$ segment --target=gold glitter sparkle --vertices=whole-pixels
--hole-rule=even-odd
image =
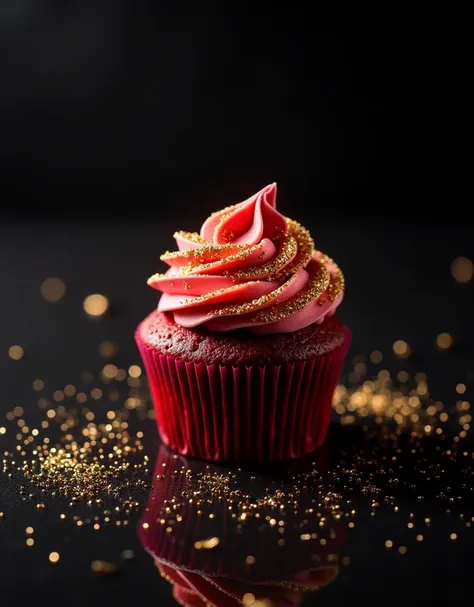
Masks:
[[[91,316],[101,316],[106,312],[109,307],[109,303],[108,299],[104,295],[98,294],[93,294],[86,297],[83,303],[83,306],[86,313]]]
[[[452,346],[454,341],[452,336],[448,333],[441,333],[437,336],[436,340],[436,344],[439,349],[448,349]]]
[[[50,302],[55,303],[61,300],[64,296],[66,292],[66,287],[64,283],[61,279],[54,277],[46,278],[41,285],[41,293],[44,299]]]
[[[397,340],[393,345],[393,350],[394,352],[398,357],[403,358],[408,357],[410,353],[410,348],[406,341],[401,340]]]
[[[196,550],[211,550],[219,546],[220,542],[219,538],[217,537],[213,537],[208,539],[197,541],[195,542],[194,546]]]
[[[462,283],[466,283],[471,281],[473,277],[474,273],[474,266],[473,262],[469,259],[465,257],[459,257],[455,259],[451,265],[451,273],[455,281]]]
[[[18,345],[13,345],[9,347],[8,353],[9,357],[13,360],[18,360],[22,359],[24,355],[24,351],[22,347]]]
[[[113,563],[101,560],[95,560],[91,562],[91,569],[95,574],[100,575],[110,575],[114,574],[117,570],[117,566]]]

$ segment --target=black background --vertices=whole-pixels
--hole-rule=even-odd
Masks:
[[[382,349],[389,370],[427,371],[435,397],[455,402],[454,385],[466,380],[473,361],[472,285],[455,285],[448,270],[455,256],[474,257],[469,215],[463,209],[471,194],[460,187],[467,162],[455,139],[468,140],[464,109],[468,79],[462,29],[466,16],[452,9],[410,4],[333,3],[274,7],[244,3],[1,0],[0,9],[0,355],[2,382],[1,416],[20,403],[35,424],[39,418],[32,380],[43,377],[49,394],[69,382],[78,384],[82,370],[100,371],[99,342],[110,339],[120,344],[120,366],[139,362],[132,334],[138,322],[156,306],[157,294],[146,286],[146,277],[160,270],[159,255],[171,245],[175,229],[197,229],[209,212],[241,200],[271,181],[279,182],[278,208],[310,228],[318,247],[334,257],[345,272],[348,292],[339,314],[354,332],[351,355]],[[173,605],[168,585],[158,577],[150,558],[140,548],[134,528],[96,535],[58,528],[56,517],[19,504],[9,484],[0,484],[1,506],[8,515],[0,529],[0,591],[20,605],[39,599],[54,605],[146,604]],[[381,517],[376,526],[360,524],[349,546],[354,565],[339,581],[307,600],[306,604],[337,605],[363,595],[367,603],[451,604],[471,592],[472,542],[469,535],[447,549],[446,540],[453,527],[440,513],[432,540],[403,557],[383,551],[386,528],[397,543],[405,541],[392,517]],[[92,576],[89,565],[92,558],[116,559],[122,549],[133,548],[138,558],[122,575],[104,580]],[[83,315],[83,297],[98,292],[110,298],[111,311],[96,323]],[[57,305],[42,300],[39,286],[48,275],[64,279],[68,293]],[[457,344],[451,353],[436,353],[435,338],[443,330],[454,334]],[[407,339],[414,352],[410,360],[400,362],[390,352],[396,339]],[[32,523],[38,531],[36,549],[25,548],[24,528]],[[6,352],[11,344],[21,344],[26,352],[23,361],[10,361]],[[154,457],[156,430],[152,423],[146,427],[150,456]],[[57,569],[47,562],[48,552],[58,549],[63,556]]]
[[[447,168],[458,148],[446,142],[452,132],[462,136],[467,124],[461,127],[464,83],[461,25],[464,15],[417,4],[320,3],[270,5],[250,3],[87,1],[3,0],[0,7],[0,175],[3,214],[118,216],[161,215],[172,210],[199,215],[244,198],[267,183],[277,181],[286,204],[318,214],[352,217],[410,211],[405,219],[441,213],[434,200],[446,186],[454,197],[461,166],[452,172]],[[442,198],[441,215],[452,214]]]

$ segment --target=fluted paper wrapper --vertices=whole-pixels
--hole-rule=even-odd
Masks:
[[[137,330],[136,339],[147,374],[154,403],[159,431],[164,442],[174,450],[181,454],[213,461],[266,462],[290,460],[307,454],[319,447],[325,440],[331,414],[332,398],[350,341],[350,333],[347,328],[344,343],[333,351],[310,360],[291,364],[238,366],[189,362],[176,357],[162,354],[144,342]]]
[[[262,520],[275,514],[276,506],[267,505],[259,506],[259,518],[248,516],[243,524],[234,519],[235,514],[243,512],[237,507],[229,510],[229,501],[216,495],[209,499],[203,496],[203,486],[196,485],[196,479],[207,477],[203,484],[212,490],[215,478],[227,477],[232,468],[208,464],[194,460],[184,460],[162,445],[156,461],[151,492],[138,527],[138,534],[144,548],[161,565],[197,574],[212,580],[221,579],[220,585],[230,587],[238,581],[253,584],[268,582],[291,581],[309,588],[313,585],[320,586],[332,569],[328,555],[338,555],[345,540],[346,522],[331,516],[331,509],[323,506],[319,513],[327,515],[327,525],[321,526],[319,517],[314,516],[305,526],[305,533],[317,532],[318,541],[301,542],[301,523],[309,507],[314,507],[315,491],[309,490],[300,496],[300,510],[286,509],[284,516],[285,523],[284,546],[276,545],[281,536],[271,525],[262,533]],[[278,465],[279,477],[265,465],[262,472],[240,470],[238,484],[232,486],[257,504],[268,492],[274,480],[281,491],[292,493],[295,485],[294,476],[314,472],[316,465],[320,477],[315,485],[320,489],[327,484],[328,495],[333,490],[332,475],[327,476],[329,464],[327,451],[322,449],[310,457],[299,461],[303,464]],[[217,536],[219,543],[214,549],[196,549],[196,542]],[[248,555],[254,556],[254,563],[250,567],[245,560]],[[199,497],[195,500],[188,499],[198,488]],[[179,524],[173,524],[177,513],[180,517]],[[166,510],[172,504],[174,515]]]

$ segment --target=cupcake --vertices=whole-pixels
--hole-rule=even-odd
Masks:
[[[345,279],[334,261],[316,249],[310,234],[303,226],[279,213],[276,208],[276,184],[271,184],[245,201],[213,214],[203,223],[200,233],[178,232],[174,234],[178,251],[164,253],[161,258],[170,268],[165,274],[155,274],[147,281],[150,286],[162,292],[158,307],[137,327],[136,340],[148,377],[160,433],[164,442],[179,453],[214,461],[259,462],[289,460],[313,451],[324,442],[330,418],[332,398],[350,341],[350,331],[333,316],[343,297]]]
[[[325,448],[312,456],[291,464],[279,465],[278,470],[252,471],[239,470],[177,456],[162,445],[158,454],[151,493],[139,524],[138,532],[141,543],[153,559],[159,572],[173,587],[173,595],[178,602],[195,607],[229,607],[252,603],[252,599],[271,602],[272,607],[298,607],[306,593],[320,589],[338,577],[340,554],[346,540],[346,524],[334,496]]]

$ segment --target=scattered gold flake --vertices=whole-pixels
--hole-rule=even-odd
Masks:
[[[64,296],[66,291],[66,287],[64,283],[61,279],[55,277],[51,277],[44,280],[40,288],[43,298],[50,302],[57,302],[61,300]]]
[[[397,340],[393,345],[393,350],[395,354],[399,357],[404,358],[408,357],[410,353],[410,349],[408,343],[402,340]]]
[[[27,527],[25,531],[26,534],[29,535],[33,535],[34,533],[34,528],[32,527]]]
[[[196,550],[210,550],[216,548],[220,543],[220,541],[218,537],[213,537],[208,539],[195,542],[194,546]]]
[[[458,257],[452,262],[451,267],[451,273],[453,277],[457,282],[464,283],[470,282],[474,274],[474,266],[473,262],[469,259],[465,257]]]
[[[252,565],[256,563],[256,558],[252,555],[248,555],[245,560],[246,564],[248,565]]]
[[[6,434],[6,430],[7,431],[5,427],[0,427],[0,434]]]
[[[448,349],[452,346],[454,341],[452,336],[448,333],[441,333],[437,336],[436,340],[436,344],[439,349]]]
[[[118,570],[115,564],[101,560],[95,560],[91,562],[91,568],[93,572],[99,575],[109,575],[113,574]]]
[[[4,512],[0,512],[0,519],[3,519],[5,516]]]
[[[456,392],[459,394],[463,394],[466,392],[466,388],[465,384],[461,383],[458,383],[456,387]]]
[[[101,510],[101,517],[84,515],[75,518],[73,525],[99,530],[103,524],[118,526],[126,525],[129,521],[124,519],[123,510],[136,511],[139,505],[136,501],[129,504],[123,496],[135,482],[135,476],[123,477],[132,466],[131,452],[140,453],[144,434],[141,430],[133,438],[128,431],[128,416],[139,414],[146,420],[147,412],[141,409],[144,398],[136,389],[131,389],[122,410],[116,411],[99,403],[92,403],[94,412],[80,407],[70,412],[62,405],[44,411],[52,427],[61,428],[61,440],[45,438],[34,441],[30,447],[27,442],[40,435],[38,431],[22,430],[19,462],[14,464],[13,455],[5,455],[4,470],[21,470],[30,485],[47,494],[54,490],[58,495],[67,496],[72,508],[82,500],[91,506],[104,498],[115,500],[118,510]],[[426,375],[418,373],[410,379],[407,372],[399,372],[396,379],[404,385],[397,385],[387,369],[383,369],[372,379],[361,380],[368,372],[366,361],[358,359],[354,364],[354,370],[358,376],[357,384],[351,387],[338,385],[334,399],[334,407],[343,422],[351,417],[353,423],[370,417],[384,428],[385,438],[395,439],[403,429],[408,430],[414,455],[418,447],[417,440],[438,430],[439,423],[449,420],[443,404],[431,397]],[[245,496],[235,493],[234,473],[222,474],[208,472],[197,480],[197,492],[193,499],[202,514],[211,518],[202,506],[209,496],[202,490],[212,486],[212,495],[227,498],[235,510],[233,516],[239,524],[252,517],[259,518],[261,505],[274,508],[274,516],[265,518],[268,524],[281,532],[285,531],[285,511],[291,502],[289,495],[274,494],[247,504]],[[362,493],[371,497],[373,513],[381,504],[384,496],[383,489],[377,486],[376,475],[370,474],[364,481],[364,473],[347,462],[337,470],[341,477],[340,482],[335,478],[334,494],[327,494],[335,517],[357,516],[352,506],[345,511],[342,496],[336,493],[336,486],[342,487],[353,475],[359,480]],[[461,427],[469,431],[471,420],[469,413],[470,404],[466,401],[457,401],[456,412]],[[178,512],[178,500],[163,520],[164,529],[173,532],[173,524],[177,524],[184,519]],[[398,469],[397,451],[394,451],[389,481],[393,480],[395,488],[402,473]],[[325,545],[327,540],[313,533],[306,533],[303,525],[299,534],[302,541],[318,540],[315,544]],[[15,425],[27,429],[23,408],[15,407],[12,412]],[[196,549],[211,549],[216,537],[196,542]],[[109,385],[111,378],[103,370],[96,380]],[[146,470],[147,462],[141,454],[138,472]],[[276,546],[285,546],[285,540],[276,533]],[[401,507],[398,516],[404,528],[407,523]],[[255,557],[249,555],[245,561],[249,565],[255,564]],[[133,365],[127,369],[129,377],[134,377]],[[391,549],[394,543],[388,539],[384,545]],[[405,555],[407,547],[400,546],[398,552]],[[114,368],[126,378],[126,370]],[[393,501],[387,501],[391,508],[398,510]],[[424,537],[418,534],[415,541],[421,542]],[[126,554],[133,551],[123,551],[121,557],[126,560]],[[355,523],[351,520],[347,525],[353,529]],[[414,523],[408,521],[408,528],[413,529]],[[314,516],[312,508],[306,516]],[[321,527],[327,523],[322,516]],[[63,393],[68,396],[68,390],[66,385]],[[451,534],[451,539],[457,538],[456,534]],[[148,522],[142,528],[148,529]],[[446,457],[451,457],[448,449]]]
[[[49,556],[49,561],[52,563],[58,563],[60,559],[60,557],[59,553],[55,552],[51,552]]]
[[[87,314],[91,316],[100,316],[104,314],[107,310],[109,306],[109,302],[107,298],[103,295],[99,294],[93,294],[86,297],[83,304],[84,309]]]
[[[251,593],[247,593],[243,595],[242,601],[243,605],[254,605],[256,598],[255,600],[255,596]]]
[[[450,539],[454,541],[455,540],[457,539],[457,534],[455,533],[451,533],[450,535]]]
[[[86,409],[79,414],[76,408],[69,410],[61,404],[55,409],[49,409],[44,412],[50,423],[42,421],[41,428],[51,427],[61,431],[60,440],[54,443],[47,435],[40,441],[38,429],[30,430],[21,416],[25,413],[22,407],[15,407],[13,411],[18,417],[17,423],[23,432],[16,437],[20,443],[17,447],[22,459],[15,460],[13,454],[4,453],[3,472],[12,476],[11,472],[20,473],[35,492],[29,497],[52,496],[63,496],[69,499],[71,507],[81,502],[100,506],[104,498],[129,514],[136,512],[141,503],[127,496],[131,490],[140,487],[145,490],[149,484],[144,479],[147,475],[148,456],[140,453],[143,448],[140,440],[130,434],[124,416],[129,417],[125,411],[109,412],[110,424],[94,423],[94,414]],[[96,524],[86,519],[75,520],[78,527]],[[41,511],[46,505],[41,501],[36,503],[36,508]],[[105,518],[105,510],[101,515],[101,521]],[[62,521],[67,517],[61,515]]]
[[[32,538],[28,538],[26,541],[26,545],[29,547],[33,547],[35,543],[35,540]]]
[[[108,379],[114,379],[117,374],[118,369],[116,365],[112,364],[109,364],[105,365],[102,371],[103,376]]]
[[[142,373],[142,372],[141,368],[137,365],[131,365],[129,368],[128,372],[131,377],[136,378],[140,377]]]
[[[18,345],[12,345],[9,349],[8,353],[10,358],[14,360],[20,360],[24,355],[24,351],[22,347]]]
[[[379,364],[383,360],[383,356],[381,352],[379,351],[375,351],[370,354],[370,358],[371,362],[375,364]]]
[[[409,378],[409,374],[405,371],[401,370],[397,375],[397,378],[399,382],[403,383],[407,382]]]
[[[118,355],[118,349],[117,345],[113,342],[109,341],[105,341],[101,343],[99,347],[99,351],[100,355],[104,358],[112,358]]]
[[[39,391],[43,390],[44,386],[44,382],[40,379],[36,379],[35,381],[34,379],[33,386],[34,390]]]
[[[70,384],[69,384],[65,386],[64,390],[64,394],[69,397],[71,397],[75,395],[76,393],[76,388],[74,385]]]

